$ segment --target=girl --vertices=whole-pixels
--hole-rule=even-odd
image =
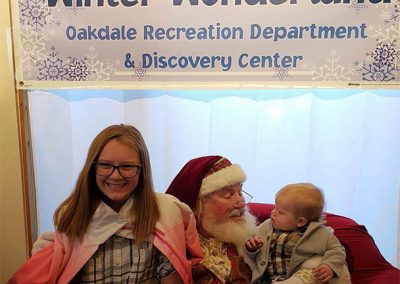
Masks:
[[[8,283],[157,283],[192,283],[191,265],[199,262],[202,256],[195,220],[189,207],[171,196],[154,192],[148,150],[140,133],[135,127],[124,125],[114,125],[105,129],[96,136],[89,149],[85,164],[79,175],[74,191],[70,195],[55,211],[54,220],[56,231],[55,242],[39,251],[14,274]]]

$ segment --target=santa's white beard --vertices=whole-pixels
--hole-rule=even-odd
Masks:
[[[211,235],[217,239],[221,241],[233,243],[236,247],[240,255],[242,252],[244,243],[248,238],[254,234],[256,226],[256,218],[252,215],[246,210],[245,210],[243,215],[243,219],[239,221],[228,221],[224,223],[219,223],[215,222],[215,218],[209,213],[204,213],[201,224],[204,229]]]

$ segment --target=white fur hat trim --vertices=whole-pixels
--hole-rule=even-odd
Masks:
[[[224,168],[208,176],[202,180],[199,196],[201,197],[223,188],[229,186],[246,181],[246,176],[244,172],[238,164],[232,164],[232,165]]]

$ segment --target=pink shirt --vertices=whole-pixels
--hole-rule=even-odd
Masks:
[[[129,223],[128,211],[134,200],[130,199],[121,209],[118,214],[104,203],[100,203],[94,214],[87,231],[82,241],[76,241],[72,242],[63,234],[56,232],[55,243],[45,247],[30,258],[12,277],[7,283],[25,283],[29,284],[44,283],[69,283],[96,250],[98,246],[119,230]],[[160,219],[156,226],[153,243],[170,261],[185,283],[194,283],[191,272],[192,265],[199,263],[203,256],[196,227],[196,221],[189,207],[171,195],[157,193],[160,213]]]

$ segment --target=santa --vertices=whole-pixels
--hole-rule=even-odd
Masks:
[[[242,255],[243,244],[246,239],[253,234],[256,227],[256,220],[246,209],[246,194],[242,189],[243,183],[246,179],[246,175],[240,166],[232,163],[226,158],[219,156],[205,156],[190,160],[182,169],[173,180],[166,193],[173,195],[192,208],[197,222],[197,228],[204,257],[200,263],[192,267],[193,278],[196,283],[250,283],[252,276],[251,268],[244,262]]]

